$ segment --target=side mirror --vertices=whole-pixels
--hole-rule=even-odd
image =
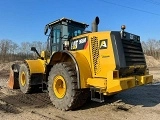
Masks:
[[[35,51],[37,51],[35,47],[31,47],[31,51],[37,52]]]
[[[39,58],[43,59],[42,58],[35,47],[31,47],[31,51],[36,52],[36,53],[39,57]]]

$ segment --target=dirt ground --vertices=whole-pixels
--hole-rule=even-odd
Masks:
[[[73,111],[66,111],[68,112],[58,110],[53,106],[49,98],[47,93],[24,94],[22,94],[20,90],[12,90],[7,88],[7,80],[9,71],[9,67],[11,63],[5,63],[0,65],[0,120],[56,120],[98,120],[96,119],[103,120],[125,120],[123,119],[130,120],[156,120],[160,119],[160,70],[159,63],[156,64],[157,67],[153,67],[153,64],[148,66],[150,66],[150,74],[154,74],[154,83],[148,85],[136,87],[132,89],[124,91],[115,96],[114,98],[106,99],[104,103],[99,103],[91,101],[87,102],[84,106],[77,110]]]

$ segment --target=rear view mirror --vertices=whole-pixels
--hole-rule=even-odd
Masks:
[[[35,52],[39,57],[40,59],[41,57],[36,48],[37,47],[31,47],[31,51]]]
[[[31,47],[31,51],[37,52],[35,51],[37,51],[35,47]]]

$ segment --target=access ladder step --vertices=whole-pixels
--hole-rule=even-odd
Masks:
[[[100,88],[96,88],[92,87],[90,88],[91,94],[91,100],[96,102],[100,102],[100,103],[104,102],[104,96],[102,92],[101,94],[101,89]]]

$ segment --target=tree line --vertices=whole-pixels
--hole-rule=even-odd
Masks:
[[[41,51],[46,49],[47,44],[48,43],[39,41],[27,42],[22,42],[19,44],[16,43],[11,40],[7,39],[4,39],[0,40],[0,62],[5,62],[18,60],[22,60],[27,58],[28,59],[32,59],[35,54],[29,49],[32,47],[36,47],[37,51],[40,53]],[[160,40],[150,39],[146,40],[148,41],[142,41],[141,44],[142,42],[142,47],[145,54],[149,56],[153,56],[156,59],[160,59]]]
[[[146,55],[151,56],[152,56],[156,59],[160,59],[160,40],[150,39],[146,40],[148,41],[143,41],[141,42],[142,44],[143,51]]]
[[[7,39],[3,39],[1,40],[0,41],[0,62],[5,62],[18,60],[22,60],[28,58],[33,58],[34,54],[31,50],[31,47],[36,47],[37,51],[39,52],[46,49],[46,42],[37,41],[29,42],[22,42],[19,44],[16,43],[11,40]]]

